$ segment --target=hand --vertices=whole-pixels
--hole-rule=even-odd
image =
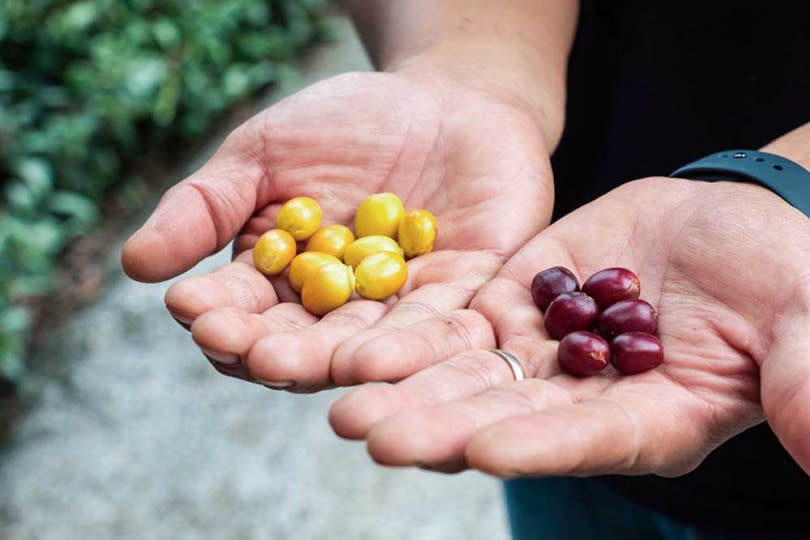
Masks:
[[[806,471],[810,471],[810,280],[810,221],[772,193],[755,185],[655,178],[629,183],[553,224],[517,253],[470,304],[491,322],[501,347],[518,357],[529,379],[515,383],[506,363],[487,350],[472,350],[455,356],[436,354],[425,362],[436,364],[394,385],[369,385],[353,391],[334,404],[329,420],[340,435],[367,439],[372,458],[385,465],[418,465],[448,472],[470,467],[503,477],[530,475],[658,474],[663,476],[686,474],[723,441],[766,419],[785,447]],[[620,376],[611,368],[597,376],[579,379],[560,373],[556,359],[556,343],[544,334],[541,314],[532,302],[528,287],[535,272],[554,265],[569,266],[581,279],[604,267],[621,266],[636,270],[642,283],[641,296],[659,309],[659,333],[665,349],[665,363],[656,370],[633,376]]]
[[[545,225],[550,217],[553,187],[544,138],[536,118],[518,101],[440,71],[411,68],[404,72],[349,74],[319,83],[257,115],[230,135],[213,157],[197,172],[168,191],[146,224],[127,242],[122,257],[124,268],[135,280],[159,281],[181,273],[234,240],[234,262],[206,275],[184,279],[170,288],[165,298],[169,312],[182,323],[192,324],[193,337],[221,372],[276,387],[294,386],[294,391],[313,391],[336,383],[350,384],[358,380],[352,365],[353,351],[382,328],[392,329],[424,324],[437,315],[455,318],[454,311],[465,308],[477,290],[499,270],[503,261]],[[268,280],[253,268],[251,248],[260,234],[273,227],[275,214],[283,201],[303,194],[318,199],[324,210],[324,223],[351,223],[355,209],[366,195],[386,191],[397,193],[408,208],[428,207],[437,217],[440,229],[434,253],[409,262],[410,278],[398,297],[388,302],[354,301],[319,320],[305,312],[282,278]],[[334,367],[331,360],[342,344],[341,359]],[[400,376],[411,374],[407,365],[401,365]]]

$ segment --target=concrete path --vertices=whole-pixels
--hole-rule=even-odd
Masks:
[[[55,329],[50,343],[35,353],[40,357],[35,363],[61,366],[57,373],[40,373],[31,380],[42,389],[30,410],[17,422],[0,460],[0,538],[7,540],[38,539],[322,539],[496,540],[508,537],[498,482],[473,472],[451,477],[412,470],[386,470],[373,464],[362,445],[339,440],[328,427],[325,413],[339,391],[299,397],[225,379],[209,367],[184,331],[164,312],[162,297],[168,285],[141,285],[126,280],[117,269],[117,247],[108,264],[114,283],[100,301],[78,313],[64,327]],[[338,21],[340,40],[314,55],[299,86],[336,72],[369,67],[347,21]],[[227,256],[221,253],[192,272],[201,273],[227,261]],[[279,99],[278,91],[267,99]]]

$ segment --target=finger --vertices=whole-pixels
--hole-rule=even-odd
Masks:
[[[346,385],[369,380],[389,380],[404,377],[423,367],[447,358],[451,354],[477,347],[472,343],[466,347],[457,339],[443,347],[439,341],[443,335],[449,339],[456,338],[476,340],[482,333],[487,334],[486,325],[468,315],[461,320],[450,312],[466,308],[476,292],[501,268],[500,259],[491,253],[444,251],[417,258],[409,262],[409,280],[401,291],[399,300],[374,328],[359,334],[344,343],[336,352],[333,364],[333,377],[336,382]],[[376,355],[372,347],[358,358],[357,352],[369,342],[388,335],[395,347],[386,352],[384,359]],[[432,349],[411,332],[399,333],[395,331],[412,327],[419,323],[426,323],[418,330],[428,330],[437,349]],[[487,347],[487,341],[481,341],[480,347]],[[445,351],[443,356],[436,356],[440,351]],[[432,326],[426,321],[435,320]],[[468,328],[463,322],[472,325]],[[413,345],[414,351],[408,350]]]
[[[473,310],[457,310],[448,314],[419,322],[403,329],[373,328],[344,343],[336,353],[332,370],[333,378],[337,384],[348,385],[360,382],[374,382],[400,380],[426,367],[457,354],[476,349],[490,349],[495,347],[495,338],[491,325],[483,316]],[[349,359],[345,359],[342,352],[347,346],[353,349]],[[357,340],[363,343],[358,347],[353,343]]]
[[[285,385],[297,392],[309,392],[325,388],[333,385],[330,375],[331,360],[335,350],[343,341],[376,323],[383,315],[388,307],[384,303],[372,301],[361,300],[350,302],[338,309],[329,313],[316,323],[299,331],[268,335],[258,340],[248,353],[246,360],[248,368],[255,378],[269,385]]]
[[[472,396],[491,388],[514,380],[514,375],[508,364],[498,355],[489,351],[477,350],[463,353],[419,372],[396,384],[370,384],[357,389],[345,395],[335,402],[330,411],[329,418],[330,423],[337,434],[347,439],[361,439],[366,437],[370,429],[377,423],[405,409],[430,406]],[[543,341],[535,343],[516,341],[515,345],[505,348],[524,364],[524,372],[531,373],[535,366],[548,362],[557,354],[553,342]]]
[[[477,431],[501,419],[535,412],[545,408],[572,402],[571,394],[553,383],[537,379],[528,379],[495,387],[475,396],[434,406],[404,411],[375,425],[368,434],[368,451],[378,463],[391,466],[426,465],[444,472],[456,472],[465,469],[464,450],[469,441]]]
[[[507,418],[476,433],[467,445],[465,456],[469,466],[500,477],[563,475],[634,474],[654,473],[663,476],[676,476],[688,473],[701,463],[707,454],[727,438],[717,436],[710,418],[714,407],[661,373],[650,372],[636,377],[632,380],[618,382],[610,377],[595,377],[577,380],[562,375],[560,379],[578,385],[603,384],[604,391],[580,389],[572,404],[547,409],[531,414]]]
[[[336,380],[345,383],[352,381],[375,382],[401,379],[429,366],[468,350],[495,348],[495,344],[492,326],[489,321],[495,321],[496,331],[504,345],[519,350],[526,350],[528,360],[533,357],[531,351],[548,339],[542,324],[542,315],[535,306],[528,291],[516,281],[500,278],[486,285],[476,298],[477,311],[459,310],[400,329],[388,329],[384,323],[385,318],[373,329],[365,332],[346,342],[336,355],[333,371]],[[557,363],[533,361],[527,376],[547,378],[559,372]],[[493,314],[498,307],[505,304],[510,307],[508,312],[498,318],[485,319],[479,312]],[[348,359],[339,357],[346,348],[355,346],[356,340],[361,342]]]
[[[187,278],[171,286],[164,297],[167,308],[176,319],[182,323],[189,324],[202,314],[217,308],[228,307],[235,307],[251,313],[260,313],[277,304],[279,300],[272,283],[252,266],[252,252],[245,252],[234,261],[208,274]]]
[[[526,340],[535,341],[550,340],[544,326],[542,313],[537,307],[533,300],[530,289],[530,281],[534,274],[526,281],[524,276],[517,277],[512,272],[515,268],[510,261],[500,274],[483,288],[473,301],[470,307],[479,312],[492,322],[500,343],[505,343],[517,340]],[[545,379],[555,373],[549,372],[532,374]]]
[[[633,418],[617,403],[601,400],[594,400],[574,405],[564,406],[535,413],[510,418],[489,427],[474,436],[466,448],[466,460],[471,467],[500,477],[604,474],[630,471],[639,465],[642,452],[641,434]]]
[[[166,192],[148,220],[127,242],[122,252],[122,264],[128,276],[140,281],[157,282],[179,274],[195,265],[198,261],[218,251],[228,244],[253,213],[270,202],[273,194],[271,179],[266,166],[256,157],[258,153],[247,152],[238,145],[243,145],[245,137],[235,134],[228,138],[216,154],[196,172]]]
[[[199,317],[192,326],[192,336],[195,342],[209,358],[224,366],[236,366],[242,364],[242,360],[259,339],[272,334],[296,331],[316,323],[317,318],[307,313],[300,304],[282,303],[261,314],[253,313],[234,307],[221,308],[210,311]]]
[[[494,324],[499,335],[503,336],[504,340],[513,337],[529,337],[541,339],[549,339],[544,331],[542,313],[537,308],[532,298],[529,288],[510,276],[506,277],[499,275],[484,287],[472,302],[471,307],[485,315]]]

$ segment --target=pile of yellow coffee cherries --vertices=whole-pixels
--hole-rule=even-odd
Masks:
[[[436,219],[429,211],[421,209],[406,212],[400,199],[392,193],[382,193],[369,196],[362,201],[356,213],[353,232],[344,225],[330,225],[321,228],[322,210],[314,199],[307,197],[296,197],[286,202],[277,215],[276,228],[265,232],[254,245],[253,258],[255,267],[267,276],[278,275],[289,266],[288,279],[291,288],[301,295],[302,305],[312,314],[321,316],[345,304],[355,291],[360,297],[373,300],[382,300],[396,294],[407,280],[408,272],[404,257],[411,258],[432,252],[438,228]],[[304,251],[296,255],[298,248],[297,242],[306,241]]]

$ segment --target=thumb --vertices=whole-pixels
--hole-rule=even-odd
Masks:
[[[761,367],[761,396],[766,417],[772,429],[782,444],[806,473],[810,474],[810,335],[807,330],[810,326],[810,313],[802,316],[783,320],[774,337],[773,344]]]
[[[222,249],[239,231],[255,211],[270,202],[270,175],[255,152],[235,151],[227,139],[216,154],[196,172],[167,191],[145,224],[126,242],[121,255],[122,266],[130,277],[139,281],[151,282],[162,281],[186,271],[204,258]]]

